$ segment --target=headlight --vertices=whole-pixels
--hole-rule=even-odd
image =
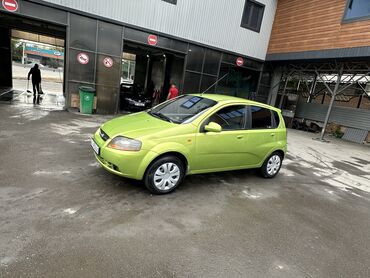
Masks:
[[[118,137],[113,138],[111,142],[108,145],[108,147],[114,149],[124,151],[139,151],[141,148],[142,143],[140,141],[136,140],[121,136],[116,136]]]

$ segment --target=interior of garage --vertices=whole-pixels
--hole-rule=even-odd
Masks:
[[[43,89],[44,93],[43,98],[43,105],[48,106],[64,106],[64,57],[60,57],[64,52],[66,31],[64,27],[18,16],[13,14],[5,14],[0,17],[0,53],[2,61],[2,73],[0,76],[0,101],[26,103],[32,103],[32,82],[27,82],[27,75],[31,67],[36,63],[40,65],[41,75],[45,83]],[[53,53],[50,58],[41,56],[47,56],[47,52]]]
[[[131,98],[150,101],[150,105],[154,105],[165,100],[171,84],[175,84],[181,92],[182,86],[182,81],[185,56],[162,49],[148,47],[128,42],[124,44],[122,59],[122,72],[121,79],[120,102],[120,110],[124,110],[128,108],[127,98]]]

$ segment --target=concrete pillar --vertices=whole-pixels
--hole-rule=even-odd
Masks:
[[[12,86],[12,65],[11,44],[11,30],[7,28],[0,28],[0,49],[1,65],[0,84],[1,87],[7,87],[11,88]]]

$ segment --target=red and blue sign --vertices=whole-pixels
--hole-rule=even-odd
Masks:
[[[55,50],[45,49],[37,47],[25,45],[25,54],[39,56],[57,59],[64,59],[64,52],[59,51]]]

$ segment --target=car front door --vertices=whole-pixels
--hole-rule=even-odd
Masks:
[[[220,109],[203,122],[196,136],[196,152],[195,163],[191,170],[198,171],[225,170],[238,168],[246,165],[246,161],[248,156],[246,152],[246,142],[245,138],[247,134],[246,126],[248,125],[248,118],[247,120],[248,111],[246,105],[232,105]],[[220,125],[223,130],[220,132],[207,132],[203,129],[209,122],[214,122]]]

